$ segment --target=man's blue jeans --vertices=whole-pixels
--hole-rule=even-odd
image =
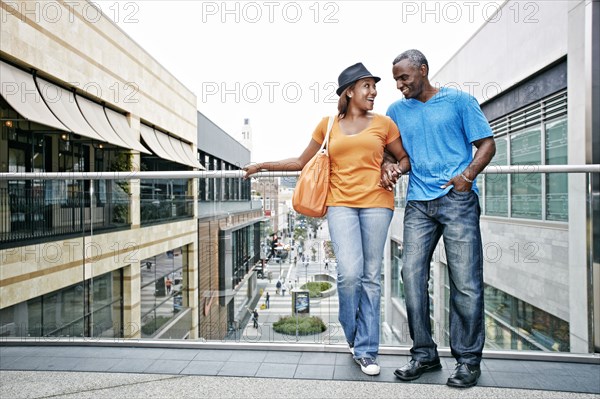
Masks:
[[[410,335],[413,341],[412,358],[421,361],[431,361],[438,357],[437,346],[433,340],[431,331],[428,286],[430,263],[437,244],[442,234],[445,246],[450,288],[450,306],[449,323],[451,352],[458,362],[479,366],[485,339],[483,288],[483,262],[482,245],[479,221],[480,209],[477,195],[474,191],[460,192],[453,189],[443,197],[429,201],[408,201],[405,211],[404,224],[404,248],[402,274],[405,293]]]
[[[378,356],[380,329],[380,310],[381,290],[380,275],[384,249],[389,227],[393,214],[392,209],[382,208],[367,208],[329,207],[327,214],[328,225],[337,261],[337,286],[339,298],[339,319],[347,341],[354,346],[354,358],[370,357],[374,359]]]

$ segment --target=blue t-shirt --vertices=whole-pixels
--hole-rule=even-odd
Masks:
[[[387,114],[396,123],[399,128],[404,148],[410,158],[411,168],[407,196],[407,200],[432,200],[443,196],[453,187],[441,188],[448,180],[464,171],[473,159],[473,142],[480,139],[493,136],[492,131],[476,99],[467,93],[449,88],[441,88],[439,92],[425,103],[412,99],[402,99],[395,102],[389,107]],[[478,194],[476,181],[471,188]]]

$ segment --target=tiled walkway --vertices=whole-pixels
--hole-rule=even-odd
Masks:
[[[179,377],[191,377],[213,390],[188,392],[186,397],[255,397],[245,388],[252,386],[266,398],[275,397],[279,386],[296,387],[284,397],[328,398],[347,397],[359,397],[358,393],[381,392],[382,397],[462,397],[550,397],[554,398],[573,397],[600,397],[600,358],[595,358],[593,364],[523,360],[483,359],[482,374],[477,387],[466,390],[449,388],[444,385],[454,367],[452,358],[442,358],[444,370],[426,374],[417,381],[405,383],[394,378],[393,371],[409,359],[402,355],[381,355],[379,360],[382,368],[379,376],[371,377],[364,375],[353,361],[350,354],[336,347],[337,352],[330,351],[235,349],[230,345],[222,349],[151,347],[132,347],[124,344],[119,346],[60,346],[56,345],[0,346],[0,396],[4,399],[16,397],[136,397],[158,397],[166,378],[180,378],[171,382],[176,392],[191,381]],[[259,387],[274,387],[273,395]]]

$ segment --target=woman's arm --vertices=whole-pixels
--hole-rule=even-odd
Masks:
[[[289,158],[277,161],[270,161],[247,165],[243,169],[246,173],[243,178],[248,179],[251,175],[263,170],[274,171],[300,171],[317,152],[320,149],[321,145],[312,138],[308,145],[300,156],[298,157]]]

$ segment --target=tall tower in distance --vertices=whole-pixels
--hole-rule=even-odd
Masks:
[[[244,125],[243,125],[241,134],[242,136],[241,144],[247,148],[251,153],[252,151],[252,131],[251,127],[249,123],[249,118],[245,118],[244,121]]]

